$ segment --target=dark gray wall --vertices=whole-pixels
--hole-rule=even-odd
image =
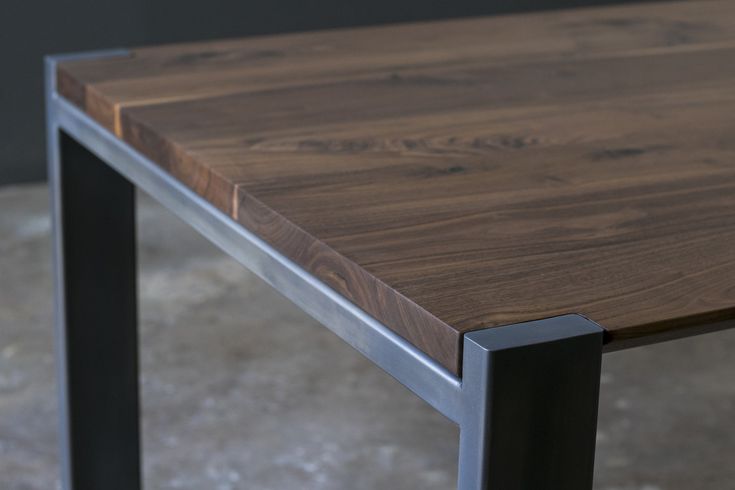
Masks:
[[[259,2],[239,0],[27,0],[23,1],[4,1],[0,13],[0,59],[3,65],[0,87],[0,184],[41,180],[45,178],[45,150],[44,146],[42,56],[47,54],[168,42],[338,27],[501,13],[608,3],[623,3],[627,0],[473,0],[461,1],[441,0],[373,0],[369,2],[353,2],[342,0],[305,1],[301,0],[263,0]]]

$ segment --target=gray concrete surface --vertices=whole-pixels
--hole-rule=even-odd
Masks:
[[[145,480],[148,489],[266,489],[385,490],[452,489],[456,473],[457,429],[327,331],[149,199],[140,198],[141,340]],[[596,473],[597,490],[735,490],[735,330],[605,356]],[[52,345],[49,226],[46,189],[41,186],[0,189],[0,490],[49,490],[57,487],[55,386]]]

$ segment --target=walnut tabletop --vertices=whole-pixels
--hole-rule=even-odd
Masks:
[[[576,312],[604,326],[610,350],[722,327],[735,319],[735,2],[723,0],[647,4],[342,30],[133,49],[125,56],[61,62],[56,75],[59,93],[149,159],[455,374],[461,370],[461,336],[469,331]]]

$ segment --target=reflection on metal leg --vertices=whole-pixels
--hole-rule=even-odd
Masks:
[[[56,275],[56,320],[61,400],[61,444],[63,483],[65,490],[136,490],[140,488],[140,452],[139,427],[134,188],[130,183],[69,137],[61,133],[53,136],[51,184],[53,189]]]
[[[603,330],[592,322],[578,315],[565,315],[544,320],[482,330],[466,334],[464,344],[463,377],[463,407],[460,426],[459,490],[590,490],[592,486]]]

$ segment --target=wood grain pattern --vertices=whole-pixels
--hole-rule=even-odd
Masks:
[[[581,313],[607,328],[610,349],[735,323],[735,3],[722,0],[614,7],[311,33],[136,49],[127,57],[61,63],[57,79],[60,93],[208,200],[455,373],[461,370],[461,336],[467,331],[569,313]]]

